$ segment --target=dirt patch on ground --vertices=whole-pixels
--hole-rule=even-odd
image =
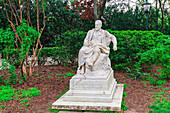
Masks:
[[[33,113],[51,113],[48,108],[51,108],[51,104],[55,101],[57,100],[58,96],[59,96],[65,91],[69,88],[69,81],[72,77],[65,77],[56,75],[59,74],[70,73],[75,73],[77,68],[73,67],[53,66],[39,66],[35,68],[34,75],[27,78],[27,81],[21,84],[13,85],[12,86],[17,89],[23,89],[27,90],[30,88],[35,87],[39,90],[41,91],[41,96],[37,96],[33,97],[34,98],[29,101],[29,106],[20,108],[21,104],[20,101],[16,100],[12,100],[5,102],[1,102],[1,105],[6,105],[9,107],[1,108],[1,112],[8,113],[26,113],[24,112]],[[141,83],[142,79],[134,80],[132,79],[127,77],[127,73],[122,71],[115,71],[114,77],[116,78],[117,82],[127,84],[127,88],[125,90],[127,93],[127,97],[125,100],[126,105],[128,106],[128,110],[124,111],[124,113],[136,113],[134,112],[140,113],[144,113],[150,110],[148,106],[152,104],[153,99],[151,98],[152,94],[152,92],[158,92],[162,90],[166,87],[170,87],[170,83],[168,82],[164,84],[162,88],[159,88],[155,86],[153,87],[146,86],[144,83]],[[0,74],[3,74],[3,71],[0,71]],[[170,92],[166,91],[169,93],[170,95]],[[19,71],[19,69],[16,70]]]

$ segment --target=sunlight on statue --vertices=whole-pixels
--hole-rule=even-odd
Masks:
[[[80,49],[78,57],[78,62],[79,68],[78,66],[77,74],[85,74],[90,75],[91,73],[92,72],[102,70],[111,70],[111,65],[109,57],[110,50],[109,45],[112,40],[114,46],[113,47],[114,51],[118,50],[117,49],[117,42],[116,37],[108,32],[108,31],[101,29],[102,25],[102,21],[101,20],[97,20],[96,22],[95,20],[95,28],[91,30],[89,30],[84,40],[84,44],[82,48]]]

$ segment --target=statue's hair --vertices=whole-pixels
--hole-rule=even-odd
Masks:
[[[95,23],[100,23],[102,26],[102,21],[100,20],[96,20]]]

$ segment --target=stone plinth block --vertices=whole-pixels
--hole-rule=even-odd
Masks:
[[[95,72],[90,75],[74,75],[70,81],[70,87],[69,91],[65,93],[62,97],[52,104],[52,109],[59,109],[78,110],[83,110],[106,111],[121,111],[121,105],[123,93],[123,84],[117,84],[117,83],[113,76],[113,70],[101,71]]]

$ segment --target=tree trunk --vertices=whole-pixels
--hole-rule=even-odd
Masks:
[[[164,20],[163,9],[161,7],[162,18],[162,22],[161,33],[163,30],[164,24]]]
[[[100,12],[99,18],[100,20],[103,15],[104,7],[105,9],[106,0],[104,0],[101,8],[100,11]]]
[[[94,0],[94,13],[95,21],[98,20],[97,7],[97,0]]]
[[[158,0],[156,0],[156,30],[158,30],[158,13],[157,11],[158,7],[157,9]]]
[[[162,22],[161,33],[163,31],[164,23],[164,6],[167,0],[164,0],[164,2],[161,2],[161,0],[159,0],[159,6],[161,10],[162,16]]]

